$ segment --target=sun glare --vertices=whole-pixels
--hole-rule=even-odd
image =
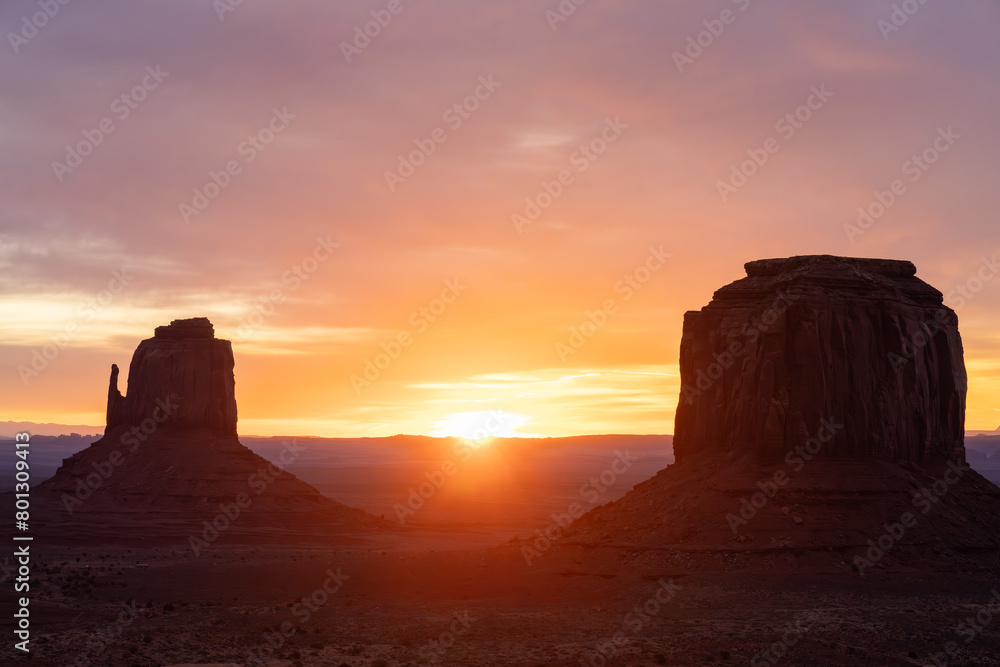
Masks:
[[[531,435],[517,432],[519,428],[528,423],[531,419],[525,415],[497,410],[479,411],[452,413],[437,421],[432,426],[431,435],[438,437],[459,437],[480,445],[486,444],[495,437],[525,437]]]

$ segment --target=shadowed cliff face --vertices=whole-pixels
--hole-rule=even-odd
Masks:
[[[118,389],[119,368],[113,365],[108,395],[107,426],[103,438],[65,460],[53,476],[35,487],[36,513],[43,518],[47,540],[95,540],[111,542],[158,540],[176,544],[182,542],[197,555],[224,532],[227,540],[268,541],[273,539],[323,541],[339,534],[382,529],[387,522],[334,501],[284,469],[306,449],[293,441],[284,443],[278,466],[243,447],[237,437],[237,410],[234,391],[234,358],[230,342],[215,338],[213,325],[205,317],[175,321],[156,329],[154,337],[140,342],[132,358],[125,397]]]
[[[235,397],[234,362],[231,342],[214,338],[214,328],[207,318],[194,318],[185,320],[173,320],[169,326],[157,327],[153,338],[142,341],[134,353],[129,369],[127,394],[123,397],[118,388],[119,368],[113,364],[110,382],[107,415],[107,432],[119,426],[137,426],[150,419],[167,428],[206,428],[219,435],[237,435],[237,410]]]
[[[816,568],[861,574],[873,566],[953,571],[982,567],[996,568],[1000,551],[1000,489],[965,465],[963,434],[966,380],[956,314],[942,305],[942,294],[919,279],[911,262],[816,256],[748,262],[746,277],[718,290],[709,306],[685,316],[680,362],[682,386],[676,417],[674,444],[676,462],[614,502],[594,508],[565,530],[561,543],[567,551],[582,544],[588,557],[600,545],[622,561],[645,551],[661,556],[665,568],[808,570]]]
[[[805,256],[746,263],[747,277],[719,289],[706,307],[685,314],[680,356],[682,388],[675,423],[675,451],[678,462],[698,452],[722,452],[776,460],[821,432],[824,423],[842,425],[817,454],[819,458],[899,461],[964,460],[964,428],[966,379],[956,313],[944,306],[941,293],[915,276],[916,270],[911,262],[822,256]]]

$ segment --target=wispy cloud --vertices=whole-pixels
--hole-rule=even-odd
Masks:
[[[992,0],[927,5],[887,41],[876,26],[891,11],[887,3],[750,4],[688,71],[679,74],[671,55],[730,2],[711,7],[699,2],[589,3],[552,31],[543,2],[414,2],[362,53],[346,63],[340,44],[370,17],[366,3],[243,3],[221,22],[209,2],[190,0],[142,5],[124,14],[116,2],[69,3],[28,43],[0,55],[0,300],[0,357],[9,370],[68,323],[83,319],[78,336],[35,386],[0,382],[0,404],[6,413],[101,414],[103,384],[109,362],[123,363],[139,340],[174,317],[206,315],[236,344],[242,418],[262,424],[327,423],[353,433],[421,429],[496,392],[525,403],[504,408],[530,416],[539,432],[670,431],[677,386],[674,370],[683,312],[707,304],[714,289],[739,277],[747,259],[819,252],[912,259],[925,280],[943,288],[964,277],[994,243],[1000,54],[994,34],[1000,11]],[[651,242],[668,244],[672,264],[561,369],[552,347],[641,257]],[[941,124],[952,124],[966,138],[852,247],[841,230]],[[469,291],[360,398],[351,393],[347,378],[455,274],[470,283]],[[961,312],[970,361],[970,426],[987,427],[1000,392],[979,364],[996,357],[1000,290],[992,284]],[[729,202],[720,203],[715,186],[817,84],[836,90],[836,97]],[[630,129],[520,236],[508,218],[564,169],[610,115],[627,119]],[[383,175],[436,128],[446,126],[443,111],[468,96],[482,75],[503,83],[396,193],[388,193]],[[263,294],[280,287],[282,273],[305,257],[319,235],[330,235],[343,246],[251,336],[237,340],[236,331]],[[242,169],[188,225],[177,210],[234,159]],[[108,117],[116,126],[61,183],[51,167]],[[151,65],[170,76],[123,120],[112,105],[133,90]],[[99,310],[82,312],[124,266],[135,280]],[[37,4],[24,0],[0,6],[2,32],[15,31]],[[261,133],[275,108],[287,107],[297,118],[273,138]],[[252,137],[269,140],[251,162],[240,148]]]

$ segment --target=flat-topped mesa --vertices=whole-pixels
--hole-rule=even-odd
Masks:
[[[964,459],[964,420],[967,383],[956,313],[943,305],[942,293],[916,277],[916,267],[908,261],[848,258],[823,255],[760,260],[745,264],[747,276],[716,291],[708,306],[685,314],[680,356],[682,390],[676,414],[674,448],[678,462],[702,451],[738,455],[747,454],[763,459],[780,459],[816,435],[828,436],[830,428],[820,431],[824,422],[840,425],[834,437],[819,448],[817,458],[919,461]]]
[[[220,435],[236,435],[237,413],[234,386],[234,358],[230,341],[214,338],[214,327],[206,317],[172,321],[169,326],[156,327],[154,337],[141,341],[130,362],[127,393],[123,397],[118,388],[118,367],[113,364],[110,381],[107,414],[107,431],[119,426],[136,426],[157,424],[157,428],[207,428]]]

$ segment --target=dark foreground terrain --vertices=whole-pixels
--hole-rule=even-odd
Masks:
[[[510,449],[494,447],[476,451],[462,470],[402,524],[393,511],[446,455],[433,447],[389,476],[377,477],[356,463],[349,469],[308,459],[302,473],[334,496],[356,503],[368,492],[368,510],[384,514],[391,527],[356,534],[324,535],[325,543],[300,544],[278,531],[227,530],[195,552],[189,540],[169,536],[170,522],[140,513],[129,523],[103,511],[86,523],[54,522],[33,514],[30,656],[13,650],[13,547],[1,554],[0,623],[5,637],[0,663],[50,666],[307,665],[383,667],[413,665],[751,665],[1000,665],[1000,568],[996,551],[960,539],[992,525],[989,513],[973,514],[976,489],[950,492],[904,541],[859,574],[852,560],[906,509],[861,493],[872,478],[851,473],[840,487],[839,502],[819,507],[810,481],[820,468],[807,468],[736,537],[722,518],[755,490],[761,475],[717,476],[710,481],[659,474],[658,442],[614,441],[552,451],[550,464],[534,455],[530,467]],[[597,512],[569,531],[554,523],[574,503]],[[622,474],[610,475],[619,449],[639,459]],[[672,504],[669,489],[689,482],[696,487]],[[609,505],[635,485],[639,486],[627,500]],[[306,454],[327,456],[326,450],[313,446]],[[592,480],[606,477],[598,494]]]
[[[374,666],[403,665],[1000,665],[1000,581],[973,565],[965,572],[871,571],[861,578],[845,564],[842,571],[812,569],[793,554],[775,554],[750,573],[726,572],[725,556],[663,554],[556,546],[529,565],[517,543],[482,548],[465,535],[415,533],[371,538],[368,543],[320,548],[214,547],[197,555],[186,549],[38,548],[33,563],[32,654],[5,658],[3,664],[149,666],[201,664]],[[9,610],[14,593],[5,585],[3,603]],[[4,613],[4,624],[10,637],[11,615]]]

